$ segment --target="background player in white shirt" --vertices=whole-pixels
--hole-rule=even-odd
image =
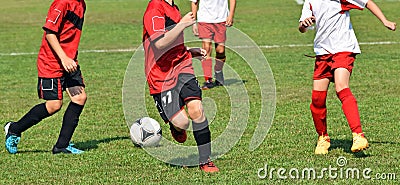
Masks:
[[[396,23],[388,21],[378,6],[371,0],[305,0],[302,11],[299,27],[299,31],[303,33],[307,31],[307,27],[311,26],[315,23],[316,34],[314,41],[314,50],[316,54],[316,58],[313,79],[312,102],[310,106],[315,127],[319,136],[315,152],[315,154],[327,154],[330,146],[330,139],[327,132],[326,113],[326,99],[328,87],[330,82],[334,82],[337,95],[342,103],[342,108],[353,134],[353,144],[351,148],[351,152],[357,152],[368,148],[369,144],[362,131],[361,126],[357,103],[355,98],[350,90],[349,85],[350,77],[355,59],[357,54],[361,53],[356,37],[351,24],[349,10],[354,9],[361,9],[367,8],[382,22],[384,26],[393,31],[396,29]]]
[[[193,24],[193,31],[194,35],[199,37],[202,41],[202,48],[207,51],[207,58],[202,61],[202,65],[205,79],[206,83],[202,87],[203,90],[209,89],[215,86],[220,86],[224,84],[224,78],[222,70],[224,63],[226,59],[225,53],[226,27],[232,26],[236,3],[236,0],[229,0],[229,10],[228,7],[228,0],[192,0],[192,12],[197,20],[197,24]],[[212,78],[212,60],[211,56],[212,48],[212,41],[214,41],[215,45],[216,54],[215,58],[216,60],[214,68],[216,81],[214,85]]]

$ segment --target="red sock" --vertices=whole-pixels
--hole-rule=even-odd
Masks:
[[[204,77],[206,81],[212,80],[212,59],[213,58],[209,57],[208,58],[202,61],[202,66],[204,74]]]
[[[312,115],[314,123],[314,125],[319,136],[323,135],[326,136],[328,135],[327,130],[327,124],[326,117],[327,113],[326,104],[327,91],[319,91],[313,90],[312,93],[312,103],[310,104],[310,108]]]
[[[338,97],[342,103],[342,109],[344,113],[352,132],[357,133],[362,133],[362,131],[360,119],[357,102],[354,96],[350,90],[349,88],[346,88],[337,93]]]

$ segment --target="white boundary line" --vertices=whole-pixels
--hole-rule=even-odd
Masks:
[[[88,50],[80,50],[79,53],[114,53],[129,52],[133,52],[137,49],[132,48],[130,49],[116,49]],[[289,44],[285,45],[265,45],[257,46],[262,49],[281,48],[303,47],[311,47],[314,45],[312,44]],[[400,44],[400,42],[383,41],[381,42],[360,42],[359,45],[393,45]],[[37,52],[21,52],[19,53],[0,53],[0,56],[13,56],[32,55],[37,55]],[[230,48],[249,48],[252,46],[234,46]]]

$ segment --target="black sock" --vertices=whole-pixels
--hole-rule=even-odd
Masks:
[[[43,103],[35,106],[18,121],[10,125],[9,130],[9,132],[20,136],[22,132],[23,132],[33,126],[40,122],[43,119],[50,116],[46,108],[45,103]]]
[[[211,154],[211,134],[208,126],[208,122],[207,118],[204,122],[200,123],[198,123],[192,122],[193,131],[194,137],[196,141],[198,147],[199,155],[199,162],[202,163],[206,163],[208,160]]]
[[[63,119],[62,128],[61,128],[59,137],[55,146],[58,148],[65,148],[68,146],[76,127],[77,127],[79,119],[79,117],[84,107],[83,105],[80,105],[73,102],[70,102],[67,109],[66,110]]]

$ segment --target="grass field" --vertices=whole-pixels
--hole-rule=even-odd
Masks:
[[[274,75],[276,87],[276,109],[272,126],[262,144],[254,151],[248,150],[261,110],[261,97],[257,80],[248,65],[243,65],[243,60],[231,51],[227,53],[228,64],[244,79],[249,101],[249,116],[246,129],[238,142],[229,152],[215,160],[221,171],[215,174],[204,174],[197,168],[183,168],[169,165],[152,157],[145,150],[134,147],[129,138],[129,130],[125,123],[122,100],[122,89],[125,72],[135,49],[141,44],[142,28],[142,16],[148,0],[87,0],[87,10],[80,48],[79,59],[87,87],[88,100],[73,139],[78,148],[85,150],[84,155],[52,155],[50,151],[57,138],[65,107],[58,113],[23,133],[18,155],[10,155],[4,148],[0,150],[0,184],[200,184],[318,184],[322,183],[337,184],[400,184],[400,145],[399,141],[400,84],[399,80],[400,62],[400,36],[398,32],[389,32],[368,10],[351,12],[353,24],[363,53],[358,56],[352,76],[351,87],[358,101],[364,131],[372,147],[363,153],[351,154],[351,133],[332,85],[328,97],[328,127],[332,140],[332,146],[328,155],[316,157],[313,153],[317,136],[314,129],[309,108],[312,80],[313,60],[302,55],[312,53],[312,33],[300,34],[297,29],[301,8],[294,0],[266,0],[238,1],[234,27],[245,33],[261,47]],[[37,80],[36,59],[42,35],[42,27],[51,0],[7,1],[1,0],[0,31],[0,93],[0,122],[16,121],[34,105],[42,101],[37,99],[36,86]],[[231,103],[223,87],[202,93],[207,100],[217,106],[216,116],[210,127],[213,139],[223,132],[230,118],[230,111],[236,104]],[[313,167],[320,174],[321,169],[331,167],[341,169],[360,169],[371,169],[370,178],[380,177],[385,179],[364,179],[361,173],[359,179],[342,177],[330,178],[326,171],[322,179],[290,178],[289,171],[294,168],[300,170]],[[375,0],[389,19],[399,23],[400,1]],[[148,114],[161,122],[150,96],[145,95]],[[257,172],[267,165],[273,176],[262,179]],[[182,13],[189,11],[189,1],[177,0]],[[279,168],[286,169],[287,180],[280,179],[277,172]],[[162,124],[165,138],[171,139],[167,126]],[[348,161],[342,168],[336,162],[343,157]],[[195,145],[191,134],[186,145]],[[91,50],[107,50],[110,52],[95,52]],[[261,175],[267,170],[261,170]]]

